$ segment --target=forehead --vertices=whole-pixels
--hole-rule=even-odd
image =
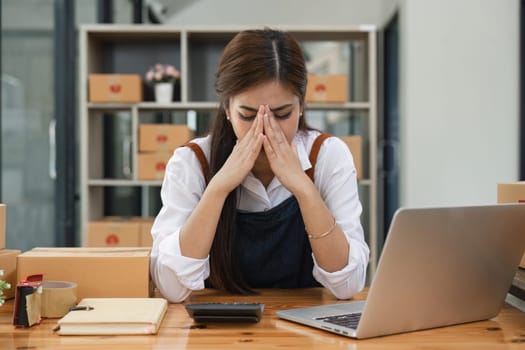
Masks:
[[[232,105],[245,105],[256,108],[260,105],[268,104],[271,107],[280,106],[286,104],[292,104],[298,101],[299,99],[292,91],[290,88],[277,81],[272,81],[260,84],[245,90],[231,98]]]

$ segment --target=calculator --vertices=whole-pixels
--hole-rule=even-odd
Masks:
[[[185,304],[185,307],[190,317],[191,317],[197,322],[247,322],[254,323],[259,322],[262,317],[264,309],[264,304],[260,303],[251,303],[245,302],[241,303],[233,302],[229,303],[222,302],[224,303],[195,303]]]

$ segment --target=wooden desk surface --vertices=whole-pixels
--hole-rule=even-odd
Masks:
[[[409,333],[362,340],[355,340],[279,319],[275,315],[275,311],[286,308],[318,305],[323,303],[346,302],[337,300],[328,292],[321,288],[294,290],[263,290],[260,295],[243,297],[227,295],[213,290],[205,290],[193,294],[186,302],[229,302],[236,301],[261,302],[265,303],[264,318],[257,324],[214,324],[204,325],[194,324],[187,314],[182,304],[171,304],[157,336],[60,336],[51,331],[57,319],[46,319],[39,325],[25,329],[15,329],[11,324],[12,320],[13,300],[0,307],[0,349],[14,349],[18,350],[35,349],[41,350],[46,349],[109,349],[113,350],[132,349],[284,349],[413,349],[525,349],[525,314],[513,307],[506,304],[498,316],[491,320]],[[366,291],[356,295],[355,300],[363,300],[366,296]]]

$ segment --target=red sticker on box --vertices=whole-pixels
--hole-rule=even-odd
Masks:
[[[109,234],[106,238],[106,240],[105,240],[107,245],[117,245],[119,242],[119,237],[117,235],[113,234]]]
[[[163,162],[160,162],[156,163],[155,169],[158,171],[164,171],[166,166],[167,165]]]
[[[315,87],[315,91],[318,92],[325,92],[327,89],[325,84],[317,84]]]
[[[168,138],[167,135],[159,134],[161,135],[157,135],[157,142],[159,143],[163,143],[167,142]]]
[[[119,93],[121,90],[121,85],[119,84],[114,84],[110,85],[110,91],[113,93]]]

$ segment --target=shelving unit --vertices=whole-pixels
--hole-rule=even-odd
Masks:
[[[151,216],[151,191],[158,193],[162,181],[146,181],[137,179],[138,124],[160,119],[164,122],[184,123],[197,129],[197,134],[206,129],[218,105],[214,93],[214,73],[224,46],[237,33],[246,27],[178,27],[150,25],[85,25],[80,28],[80,112],[81,244],[86,244],[87,222],[97,220],[108,214],[104,205],[108,190],[117,190],[125,188],[138,189],[141,194],[140,212],[130,213],[136,216]],[[283,27],[279,27],[293,34],[306,49],[327,43],[333,43],[344,52],[351,53],[342,64],[349,70],[350,94],[348,102],[339,104],[309,103],[306,108],[308,122],[312,118],[315,127],[321,125],[337,136],[349,134],[360,134],[363,141],[363,179],[359,181],[359,189],[363,207],[362,221],[371,251],[369,271],[371,277],[375,272],[378,258],[377,209],[377,112],[376,33],[375,28],[368,26],[346,27]],[[89,103],[88,98],[87,81],[90,73],[128,73],[144,75],[147,69],[155,63],[171,63],[181,70],[180,100],[167,104],[158,104],[151,101],[151,92],[144,85],[146,101],[132,104],[114,103]],[[109,117],[125,120],[126,130],[125,135],[125,151],[118,159],[123,158],[123,176],[108,176],[104,165],[106,156],[114,150],[108,145],[104,145],[104,126]]]

